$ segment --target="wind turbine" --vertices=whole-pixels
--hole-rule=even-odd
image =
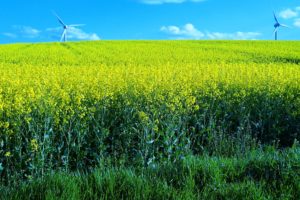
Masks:
[[[56,17],[59,22],[62,26],[63,27],[63,31],[60,42],[66,42],[67,40],[67,33],[69,29],[73,27],[77,27],[84,26],[84,24],[78,24],[66,25],[58,15],[54,12],[53,13]]]
[[[277,40],[278,33],[278,29],[281,27],[290,28],[288,26],[280,23],[279,22],[276,15],[274,11],[273,12],[273,13],[275,21],[274,28],[275,28],[273,32],[275,35],[275,40]]]

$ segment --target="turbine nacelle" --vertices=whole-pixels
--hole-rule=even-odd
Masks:
[[[274,26],[274,28],[277,28],[281,26],[279,23],[275,23]]]

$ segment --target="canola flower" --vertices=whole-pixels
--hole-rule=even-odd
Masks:
[[[4,156],[6,157],[10,157],[11,156],[11,152],[6,152]]]
[[[38,151],[38,146],[39,148],[38,143],[38,141],[36,139],[32,139],[30,142],[30,146],[31,150],[35,152]]]

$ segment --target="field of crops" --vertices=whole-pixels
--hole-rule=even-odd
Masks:
[[[208,177],[204,177],[211,190],[200,189],[187,192],[197,196],[173,195],[184,190],[180,187],[168,182],[172,173],[163,172],[152,172],[170,164],[178,170],[178,175],[184,171],[183,163],[206,163],[206,161],[189,161],[207,158],[217,172],[221,174],[223,163],[214,159],[225,159],[224,165],[237,170],[236,159],[245,159],[250,168],[256,163],[251,152],[256,152],[257,160],[262,160],[255,169],[239,174],[239,182],[234,178],[230,179],[236,186],[231,185],[229,190],[220,186],[220,191],[228,191],[222,196],[214,196],[222,199],[231,194],[237,194],[239,183],[245,192],[258,191],[252,199],[267,198],[297,199],[300,195],[300,161],[298,140],[300,142],[300,42],[276,42],[242,41],[237,42],[217,41],[103,41],[93,42],[0,45],[0,181],[4,191],[10,191],[7,187],[20,189],[20,183],[33,182],[54,173],[89,173],[98,167],[108,169],[123,168],[135,182],[140,176],[151,177],[149,173],[156,177],[163,177],[162,187],[173,187],[165,191],[174,191],[170,197],[165,192],[160,198],[195,198],[218,190],[218,186],[213,185],[221,180],[221,176],[214,181]],[[272,149],[275,162],[267,156],[263,160],[257,151],[261,151],[262,156],[269,153],[267,149]],[[267,166],[278,170],[270,180],[266,177],[272,176],[272,171],[264,169]],[[191,188],[197,187],[197,182],[191,181],[194,175],[189,175]],[[125,170],[133,168],[138,172],[134,176]],[[107,189],[102,185],[103,194],[110,194]],[[277,194],[271,194],[275,189],[282,191]],[[255,170],[260,169],[263,168],[258,176]],[[126,197],[123,193],[115,199]],[[280,183],[282,173],[286,175]],[[116,170],[107,173],[120,173]],[[142,170],[148,170],[144,176]],[[240,179],[241,175],[249,178]],[[205,181],[200,187],[205,188]],[[209,172],[204,170],[203,176]]]

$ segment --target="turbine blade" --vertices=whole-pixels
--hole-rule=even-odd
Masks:
[[[278,31],[278,27],[274,29],[273,34],[274,34]]]
[[[66,31],[65,29],[62,34],[60,42],[61,42],[65,39]]]
[[[290,28],[290,27],[284,24],[280,24],[281,27]]]
[[[62,26],[66,26],[66,25],[58,15],[53,11],[53,13],[56,17],[59,22]]]
[[[277,23],[279,23],[275,13],[275,11],[273,11],[274,18]]]
[[[68,27],[76,27],[85,26],[85,24],[71,24],[73,25],[68,25]]]

